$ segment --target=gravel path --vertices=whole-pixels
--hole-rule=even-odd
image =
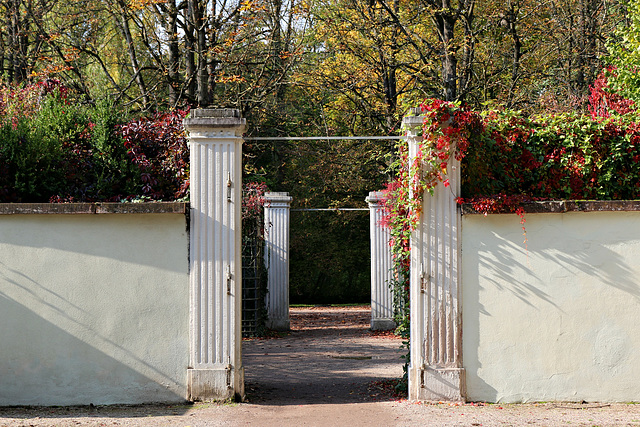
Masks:
[[[418,426],[422,425],[481,426],[539,425],[544,426],[572,425],[599,426],[640,425],[640,404],[587,404],[557,403],[506,405],[474,403],[464,404],[417,404],[392,396],[390,382],[402,374],[401,341],[387,334],[373,334],[368,330],[369,312],[365,307],[355,308],[315,308],[291,309],[292,332],[281,338],[245,340],[243,347],[243,357],[246,373],[247,402],[226,404],[160,405],[43,408],[0,408],[0,426],[278,426]]]

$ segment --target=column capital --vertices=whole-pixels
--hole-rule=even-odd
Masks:
[[[421,128],[424,121],[424,116],[420,115],[418,109],[414,109],[413,113],[418,115],[407,116],[403,117],[402,122],[401,128],[413,134],[414,138],[420,135],[413,133]]]
[[[385,195],[384,191],[372,191],[371,193],[370,191],[368,197],[365,198],[365,200],[369,205],[370,209],[371,208],[377,207],[381,205],[385,199]]]
[[[286,208],[290,207],[292,199],[288,192],[266,192],[264,195],[265,202],[266,200],[265,208],[274,208],[278,207],[282,208]]]
[[[246,128],[246,119],[241,117],[240,111],[236,109],[195,109],[190,112],[183,122],[186,131],[190,133],[190,138],[228,138],[230,137],[241,138]]]

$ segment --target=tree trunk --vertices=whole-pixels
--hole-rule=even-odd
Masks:
[[[21,0],[12,0],[9,13],[10,15],[9,40],[11,53],[11,71],[9,75],[10,82],[19,83],[27,79],[27,74],[25,52],[26,47],[25,39],[26,35],[23,26],[24,23],[21,19]]]
[[[195,33],[195,40],[196,44],[195,55],[197,59],[196,67],[197,97],[197,102],[198,106],[203,107],[208,106],[211,101],[208,90],[207,61],[207,40],[206,36],[207,28],[207,20],[203,10],[203,5],[197,0],[190,0],[190,8],[191,14],[190,18],[194,27]]]
[[[179,50],[178,25],[177,27],[178,11],[176,5],[175,0],[171,0],[167,2],[168,6],[168,14],[166,24],[166,31],[168,34],[168,64],[169,104],[172,109],[178,104],[180,96],[180,87],[179,64],[180,57]]]
[[[436,20],[442,45],[442,77],[444,93],[444,99],[447,101],[453,101],[457,99],[457,60],[455,46],[453,46],[455,34],[454,32],[456,19],[448,10],[436,12]]]
[[[513,100],[515,96],[515,90],[519,79],[522,56],[522,45],[516,24],[518,19],[518,12],[510,1],[508,10],[505,18],[508,26],[509,33],[513,42],[512,57],[511,83],[510,84],[507,100],[507,107],[510,108],[513,106]]]
[[[142,99],[144,110],[149,106],[149,98],[145,83],[141,72],[137,58],[134,41],[130,30],[128,13],[127,8],[128,6],[121,0],[119,0],[118,3],[120,7],[120,13],[119,17],[114,16],[117,26],[126,42],[134,79],[139,89]]]

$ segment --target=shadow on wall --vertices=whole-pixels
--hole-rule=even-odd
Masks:
[[[598,396],[600,375],[618,375],[624,360],[603,364],[599,362],[613,357],[600,353],[608,351],[624,354],[635,345],[627,340],[627,326],[614,324],[625,311],[637,311],[640,303],[640,271],[635,262],[640,256],[640,213],[608,213],[545,214],[528,215],[526,226],[528,240],[526,244],[516,215],[468,216],[463,221],[463,318],[464,362],[470,396],[490,401],[579,399]],[[589,380],[594,384],[590,387],[581,383]],[[527,372],[519,376],[524,366]]]
[[[173,255],[178,251],[188,255],[188,234],[185,214],[75,214],[71,215],[53,214],[28,214],[26,215],[0,215],[0,245],[7,246],[1,249],[25,247],[34,249],[34,255],[38,256],[47,249],[92,257],[95,260],[103,259],[119,261],[128,264],[135,264],[182,273],[188,268],[188,258],[174,259]],[[68,268],[73,266],[54,265],[55,268]],[[38,258],[38,262],[47,261]]]
[[[153,396],[155,402],[185,402],[185,394],[175,392],[183,387],[172,378],[152,366],[123,347],[110,342],[111,354],[98,350],[90,341],[108,341],[100,337],[85,337],[86,341],[79,339],[37,315],[29,309],[0,293],[0,311],[5,319],[15,320],[4,324],[0,332],[0,340],[3,344],[0,353],[0,406],[27,405],[75,405],[133,403],[146,403],[145,396]],[[140,371],[151,371],[154,378],[146,375]],[[3,343],[15,343],[11,350]]]
[[[488,278],[501,290],[509,292],[526,304],[532,306],[532,301],[539,299],[560,309],[548,293],[543,291],[546,283],[561,283],[582,276],[594,279],[603,284],[616,288],[634,298],[640,300],[640,287],[636,274],[620,253],[610,249],[598,241],[565,240],[560,237],[555,243],[542,246],[535,241],[535,233],[530,231],[527,243],[518,244],[511,240],[495,236],[500,242],[491,248],[487,254],[480,254],[479,265],[485,271],[490,270],[492,274]],[[536,265],[545,267],[536,271],[531,263],[531,258],[540,258]]]
[[[0,218],[0,373],[0,405],[74,405],[159,402],[184,402],[186,395],[186,378],[188,362],[188,238],[184,226],[184,215],[112,215],[106,216],[86,215],[64,216],[21,215]]]

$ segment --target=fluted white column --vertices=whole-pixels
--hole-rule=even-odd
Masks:
[[[244,396],[244,372],[241,357],[241,180],[242,134],[245,128],[245,119],[241,118],[238,110],[228,109],[194,109],[184,121],[190,142],[190,198],[191,204],[190,251],[190,364],[188,371],[188,399],[193,400],[218,400]]]
[[[290,217],[290,206],[292,199],[287,192],[267,192],[265,196],[265,205],[264,209],[265,215],[265,258],[268,271],[268,291],[266,297],[267,315],[267,327],[276,330],[289,330],[290,326],[289,309],[289,239]]]
[[[371,255],[371,320],[370,324],[372,330],[388,330],[395,329],[396,325],[393,319],[393,296],[390,286],[393,276],[391,271],[392,265],[392,256],[389,244],[390,238],[390,232],[387,228],[380,225],[384,213],[383,200],[384,196],[383,192],[370,192],[366,200],[370,210],[370,233]]]
[[[410,307],[411,330],[410,335],[409,398],[413,400],[442,400],[459,401],[465,398],[465,378],[462,360],[460,294],[460,230],[461,218],[456,199],[460,193],[460,162],[450,157],[448,169],[449,188],[440,183],[435,187],[433,196],[425,192],[420,224],[411,236]],[[421,137],[422,117],[404,117],[403,124],[408,131],[410,156],[414,157]]]

